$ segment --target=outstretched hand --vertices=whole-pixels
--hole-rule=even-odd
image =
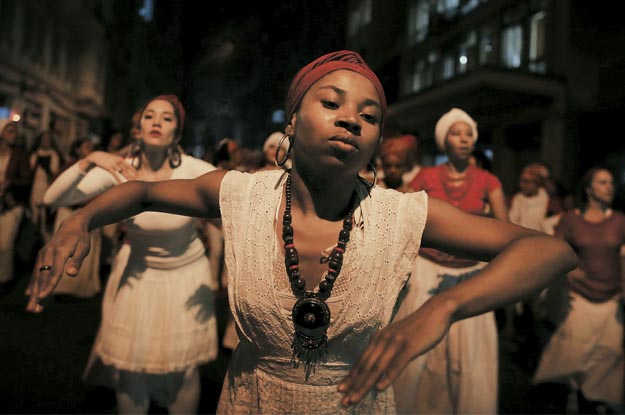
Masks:
[[[431,349],[440,342],[449,329],[451,322],[451,313],[443,307],[439,307],[442,303],[430,300],[412,314],[403,319],[393,323],[376,333],[363,353],[353,366],[350,372],[339,385],[338,391],[344,395],[341,402],[346,407],[357,403],[374,387],[378,390],[383,390],[389,387],[397,378],[410,361]]]
[[[39,313],[43,311],[42,303],[52,292],[64,274],[74,278],[77,274],[83,261],[90,249],[90,240],[86,224],[75,214],[65,220],[49,242],[39,251],[30,282],[26,292],[29,298],[26,310],[30,312]]]

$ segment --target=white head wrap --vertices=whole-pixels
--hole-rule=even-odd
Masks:
[[[267,151],[267,150],[271,145],[275,145],[277,147],[280,140],[284,135],[285,134],[279,131],[276,131],[269,135],[265,141],[263,147],[263,151]],[[285,139],[284,143],[283,141],[283,146],[284,146],[286,142],[288,144],[287,140]],[[285,150],[286,152],[286,147]]]
[[[445,151],[445,142],[447,134],[452,125],[461,121],[466,123],[471,127],[473,134],[473,145],[477,140],[478,136],[477,123],[463,110],[456,108],[452,108],[449,112],[445,113],[438,121],[435,127],[435,137],[437,145],[440,151]]]

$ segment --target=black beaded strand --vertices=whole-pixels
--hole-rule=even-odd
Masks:
[[[306,283],[301,277],[299,266],[299,259],[297,250],[294,244],[294,233],[292,225],[291,204],[291,175],[289,170],[286,184],[285,197],[285,209],[283,219],[283,230],[282,235],[284,243],[285,255],[285,263],[286,269],[293,292],[297,295],[302,295],[306,293]],[[354,205],[343,220],[343,229],[340,231],[337,244],[330,255],[328,262],[328,268],[323,280],[319,283],[319,294],[325,298],[329,297],[334,284],[341,270],[343,262],[343,258],[353,225],[353,219]]]

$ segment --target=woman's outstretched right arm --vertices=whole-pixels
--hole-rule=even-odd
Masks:
[[[27,307],[27,311],[40,312],[44,309],[39,303],[51,294],[63,275],[76,276],[81,265],[90,248],[88,232],[99,227],[120,221],[145,211],[157,211],[195,217],[219,217],[219,193],[222,180],[227,171],[215,170],[195,179],[154,182],[132,181],[116,186],[99,195],[84,207],[65,220],[49,242],[39,251],[27,293],[30,297]]]

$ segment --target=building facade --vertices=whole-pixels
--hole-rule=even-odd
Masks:
[[[10,117],[20,123],[27,147],[35,136],[45,130],[53,130],[62,151],[67,151],[74,137],[86,136],[91,132],[98,131],[98,125],[104,113],[104,99],[107,61],[105,31],[97,15],[99,2],[93,1],[68,0],[51,2],[31,0],[0,0],[0,118]]]
[[[618,83],[625,73],[625,28],[610,8],[578,0],[363,0],[350,0],[347,30],[347,47],[362,52],[380,76],[388,94],[389,104],[387,134],[410,133],[419,136],[423,165],[435,164],[440,159],[434,143],[434,125],[440,116],[452,107],[463,108],[477,120],[479,131],[478,145],[493,156],[493,172],[500,177],[508,194],[514,193],[519,170],[528,162],[540,160],[549,163],[556,179],[573,192],[582,170],[596,164],[607,164],[621,179],[625,178],[625,147],[610,139],[619,113],[625,114],[625,88]]]

